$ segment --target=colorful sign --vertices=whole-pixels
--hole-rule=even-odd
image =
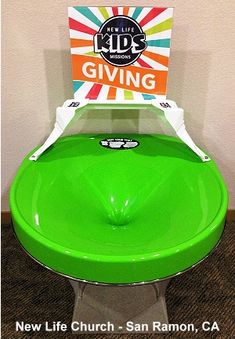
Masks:
[[[172,24],[173,8],[139,7],[69,7],[69,20],[72,62],[72,71],[74,91],[74,98],[80,99],[85,98],[94,99],[117,99],[121,100],[128,99],[152,99],[159,95],[166,95]]]

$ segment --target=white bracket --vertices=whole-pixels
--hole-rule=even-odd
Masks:
[[[209,161],[211,159],[199,148],[198,148],[189,135],[185,127],[184,120],[184,109],[177,107],[175,101],[159,98],[152,100],[143,100],[139,101],[125,100],[122,101],[110,100],[99,101],[95,100],[84,100],[80,102],[73,100],[75,99],[66,100],[62,107],[58,107],[56,111],[56,120],[53,131],[51,133],[44,143],[29,159],[35,161],[62,135],[64,131],[76,114],[82,115],[85,110],[94,108],[97,109],[142,109],[151,108],[158,112],[161,111],[166,119],[175,131],[178,137],[186,144],[200,157],[203,162]]]
[[[195,153],[200,157],[203,162],[210,161],[211,159],[197,146],[196,145],[188,133],[185,126],[184,119],[184,110],[181,108],[177,107],[176,103],[174,101],[168,100],[159,102],[158,100],[152,100],[152,105],[159,109],[163,112],[166,119],[175,131],[177,135],[184,143],[188,145],[188,147],[192,149],[194,153]]]
[[[62,107],[58,107],[56,110],[56,121],[54,125],[54,129],[53,130],[44,143],[35,153],[31,155],[29,159],[32,160],[36,161],[52,144],[54,144],[63,133],[66,127],[67,127],[74,117],[76,113],[80,113],[79,115],[83,114],[82,113],[82,109],[88,104],[88,99],[86,102],[85,100],[81,103],[82,102],[77,102],[73,100],[66,100],[63,105]]]

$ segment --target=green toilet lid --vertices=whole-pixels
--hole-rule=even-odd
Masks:
[[[201,260],[216,246],[222,234],[228,201],[227,191],[222,177],[214,161],[203,162],[184,144],[175,137],[157,135],[105,135],[77,135],[62,138],[48,150],[35,162],[29,160],[27,156],[20,167],[12,185],[10,195],[10,203],[14,228],[18,239],[27,252],[39,262],[59,273],[79,279],[93,282],[121,284],[145,282],[166,278],[188,269]]]

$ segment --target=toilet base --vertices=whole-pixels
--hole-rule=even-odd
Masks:
[[[170,279],[149,284],[132,286],[109,286],[95,285],[69,280],[73,288],[75,295],[75,302],[72,321],[73,325],[72,330],[74,334],[85,333],[157,333],[161,332],[158,328],[160,323],[168,325],[168,318],[165,297],[165,293]]]

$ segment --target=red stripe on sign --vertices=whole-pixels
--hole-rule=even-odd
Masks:
[[[98,96],[100,92],[103,85],[101,84],[95,83],[97,84],[94,84],[86,96],[86,98],[91,99],[97,99]]]
[[[70,29],[71,29],[83,32],[89,34],[93,35],[97,33],[95,30],[75,20],[71,18],[69,18],[69,25]]]
[[[116,7],[112,7],[113,15],[116,16],[118,15],[118,8]]]
[[[142,67],[151,68],[153,68],[148,64],[142,59],[140,57],[137,61]]]
[[[149,22],[158,15],[163,12],[166,8],[152,8],[148,14],[139,22],[140,26],[142,26],[142,27]]]

